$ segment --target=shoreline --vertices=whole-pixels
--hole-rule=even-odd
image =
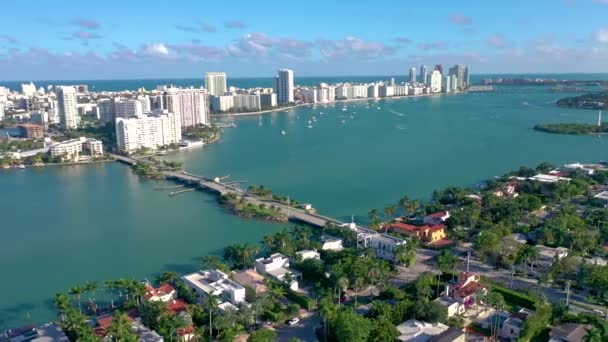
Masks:
[[[15,166],[10,166],[6,168],[5,167],[1,167],[0,169],[5,170],[15,169],[36,168],[41,168],[49,166],[49,167],[66,166],[81,165],[94,164],[110,162],[116,161],[113,159],[106,159],[108,160],[86,161],[79,162],[59,163],[47,163],[31,165],[25,165],[23,164]]]
[[[221,114],[210,114],[211,117],[219,118],[224,117],[233,117],[248,116],[261,115],[274,112],[279,112],[284,110],[288,110],[300,107],[315,106],[327,106],[336,103],[361,102],[362,101],[372,101],[387,100],[396,99],[413,98],[435,96],[452,95],[461,94],[465,94],[468,92],[445,93],[440,92],[436,93],[425,94],[411,95],[404,95],[385,97],[369,98],[371,97],[359,98],[347,99],[335,100],[330,102],[308,103],[297,104],[297,105],[266,110],[262,111],[250,112],[239,113]]]

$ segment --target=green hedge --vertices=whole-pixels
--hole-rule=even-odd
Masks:
[[[529,309],[534,310],[535,308],[535,301],[532,297],[522,293],[496,285],[493,285],[491,289],[501,294],[507,303],[509,303]]]
[[[315,306],[315,301],[307,295],[296,292],[290,289],[286,286],[285,287],[286,293],[286,297],[294,302],[298,304],[303,308],[307,310],[312,310]]]

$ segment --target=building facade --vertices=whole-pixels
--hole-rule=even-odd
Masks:
[[[294,102],[294,74],[292,70],[286,69],[280,69],[276,77],[276,86],[277,99],[279,104],[292,103]]]
[[[155,149],[159,147],[181,142],[181,124],[179,115],[165,111],[156,111],[147,115],[141,115],[137,117],[129,118],[116,118],[116,125],[117,144],[119,149],[124,151],[131,152],[143,147],[148,148]]]
[[[90,156],[98,156],[103,155],[103,146],[101,141],[94,139],[88,139],[84,137],[80,137],[80,138],[52,144],[49,150],[52,157],[61,157],[66,160],[78,160],[83,152],[83,151],[87,151]]]
[[[417,79],[416,76],[416,68],[412,67],[409,71],[409,79],[411,84],[415,84]]]
[[[205,87],[207,91],[210,95],[217,96],[221,96],[226,94],[227,88],[227,82],[226,73],[222,72],[206,72],[205,75]]]
[[[78,115],[77,108],[77,97],[75,88],[71,86],[58,86],[57,89],[58,111],[60,119],[61,126],[65,129],[74,129],[78,127],[80,119]]]
[[[209,125],[209,116],[207,102],[207,92],[205,89],[183,88],[168,88],[165,94],[166,108],[169,112],[180,116],[181,124],[183,128],[199,125]]]
[[[437,70],[433,70],[429,75],[429,84],[428,84],[432,93],[440,92],[441,90],[442,81],[442,77],[441,73]]]
[[[116,118],[129,118],[129,117],[142,115],[144,112],[142,107],[142,103],[138,100],[134,99],[122,99],[114,101],[114,109]]]

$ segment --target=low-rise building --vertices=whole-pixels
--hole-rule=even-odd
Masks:
[[[434,300],[436,302],[445,307],[446,307],[447,311],[447,317],[450,318],[456,315],[461,315],[465,313],[466,309],[464,305],[460,302],[453,298],[445,296],[441,296]]]
[[[485,287],[481,282],[481,278],[478,274],[469,272],[463,272],[459,274],[458,278],[455,282],[451,282],[446,285],[446,289],[443,296],[449,297],[457,301],[463,305],[465,310],[466,310],[475,304],[478,293],[484,293],[487,291]]]
[[[21,136],[25,138],[32,139],[39,139],[43,138],[44,127],[42,125],[30,124],[18,124],[17,127]]]
[[[147,301],[156,301],[169,302],[176,298],[176,291],[171,285],[167,284],[163,284],[156,288],[155,288],[149,284],[146,284],[146,293],[144,297]]]
[[[236,282],[230,279],[228,275],[219,270],[203,270],[180,277],[186,284],[189,287],[197,294],[200,302],[210,295],[213,295],[219,297],[221,301],[228,301],[236,305],[245,301],[245,288]]]
[[[410,319],[396,326],[400,334],[397,339],[398,341],[409,342],[425,342],[430,340],[434,336],[440,335],[442,333],[448,330],[448,326],[441,323],[430,323],[413,319]]]
[[[359,232],[357,235],[357,243],[358,247],[363,248],[371,247],[375,252],[376,256],[385,260],[391,261],[395,261],[395,253],[399,245],[404,245],[406,241],[389,235],[376,233],[377,232]]]
[[[440,224],[445,222],[450,216],[450,215],[449,211],[442,211],[430,214],[423,217],[423,223],[426,224]]]
[[[249,287],[253,289],[256,294],[267,293],[268,289],[264,281],[265,278],[254,270],[245,270],[238,272],[234,272],[232,277],[234,281],[245,287]]]
[[[563,181],[568,182],[572,179],[565,177],[564,177],[554,174],[541,174],[543,173],[530,177],[529,176],[529,180],[538,181],[538,182],[547,183],[556,183],[560,181]]]
[[[523,327],[523,323],[522,319],[515,317],[511,317],[504,321],[499,333],[500,337],[508,341],[516,341],[519,336]]]
[[[438,335],[433,336],[429,341],[430,342],[465,342],[466,340],[466,335],[464,331],[450,327],[445,331]]]
[[[562,247],[557,247],[555,248],[542,245],[536,245],[535,247],[539,254],[539,257],[536,263],[540,266],[547,267],[552,266],[555,261],[563,258],[569,255],[569,249]]]
[[[298,289],[298,280],[301,280],[301,272],[294,270],[290,268],[289,258],[280,253],[276,253],[267,258],[260,258],[255,261],[255,267],[258,272],[281,282],[286,282],[286,275],[290,273],[292,280],[288,285],[294,291]]]
[[[320,254],[315,250],[304,250],[296,252],[296,256],[299,256],[300,260],[303,261],[309,259],[315,259],[320,260]]]
[[[66,160],[79,160],[83,152],[87,152],[91,157],[103,155],[103,146],[102,141],[90,138],[82,137],[62,142],[53,143],[50,147],[50,152],[51,156],[64,158]]]
[[[587,329],[588,327],[582,324],[574,323],[565,323],[552,328],[549,334],[550,338],[549,342],[583,342],[585,337],[588,333]]]
[[[320,249],[325,250],[340,251],[344,248],[343,246],[342,239],[336,238],[331,236],[323,235],[322,237],[321,235],[322,248]]]
[[[429,244],[433,244],[445,239],[447,237],[445,225],[441,224],[430,226],[426,225],[422,226],[415,226],[407,224],[400,222],[396,222],[384,227],[393,232],[420,239],[423,242]]]

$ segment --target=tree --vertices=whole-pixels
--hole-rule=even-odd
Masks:
[[[375,225],[378,221],[379,215],[379,213],[377,209],[372,209],[368,214],[369,217],[371,221],[371,225]]]
[[[213,295],[211,295],[206,297],[204,302],[203,305],[208,311],[209,315],[209,338],[211,342],[213,339],[212,330],[213,332],[213,323],[212,319],[213,313],[217,308],[218,304],[218,300],[217,296]]]
[[[335,336],[338,341],[361,342],[367,341],[371,332],[371,322],[360,316],[354,313],[353,309],[346,309],[339,312],[337,318],[332,323],[332,330]]]
[[[96,313],[97,312],[97,308],[96,301],[95,292],[97,288],[97,282],[93,281],[89,281],[84,287],[84,289],[90,294],[89,301],[92,313]]]
[[[498,311],[502,310],[506,307],[506,303],[503,296],[499,293],[495,291],[490,291],[485,297],[486,304]],[[497,339],[501,323],[498,315],[494,315],[490,326],[491,334],[494,339]]]
[[[216,256],[210,255],[211,256],[206,256],[201,258],[201,266],[205,269],[217,269],[223,272],[228,273],[230,272],[230,266],[223,262]]]
[[[432,290],[431,286],[434,278],[432,274],[428,272],[425,272],[418,276],[414,282],[413,286],[415,290],[417,300],[420,302],[427,302],[431,296]]]
[[[113,317],[112,322],[110,326],[108,331],[111,336],[113,341],[137,342],[139,340],[138,335],[133,332],[132,324],[128,316],[124,313],[119,312]]]
[[[459,259],[451,251],[447,249],[443,249],[437,257],[437,263],[438,267],[442,274],[448,273],[452,273],[452,279],[454,279],[455,271],[459,263]]]
[[[82,294],[85,290],[85,288],[81,286],[76,286],[71,288],[70,288],[68,293],[74,296],[75,300],[79,301],[78,302],[79,312],[82,313],[81,302],[81,296]]]
[[[355,293],[355,309],[358,305],[358,294],[363,288],[365,284],[365,283],[364,279],[361,277],[356,277],[354,280],[354,281],[352,286]]]
[[[271,342],[275,341],[277,337],[277,333],[273,330],[263,328],[258,330],[257,330],[252,333],[247,340],[249,342]]]
[[[374,327],[371,333],[370,340],[371,342],[375,342],[396,341],[400,334],[398,330],[395,326],[389,319],[383,317],[378,320],[374,322]]]
[[[169,272],[164,272],[157,277],[156,279],[159,284],[173,284],[176,279],[178,279],[178,277],[176,273],[171,271],[167,271]]]
[[[394,205],[390,205],[392,206],[389,206],[384,209],[384,213],[389,219],[393,219],[394,216],[397,210],[397,207]]]
[[[527,318],[524,322],[518,341],[529,341],[532,339],[549,326],[551,318],[551,306],[544,300],[540,298],[535,305],[535,312],[529,316]]]
[[[65,321],[66,317],[66,316],[71,308],[71,304],[69,299],[67,295],[63,293],[59,293],[55,295],[55,297],[54,304],[58,311],[58,314],[61,318],[61,322]]]
[[[348,278],[344,277],[340,277],[337,281],[337,284],[339,292],[338,303],[338,307],[340,307],[340,304],[342,300],[342,293],[346,292],[348,288],[349,284],[349,282]]]
[[[327,341],[328,327],[328,321],[332,321],[337,315],[337,307],[334,303],[332,297],[325,297],[320,300],[319,305],[319,312],[321,317],[324,321],[324,333],[325,341]]]

